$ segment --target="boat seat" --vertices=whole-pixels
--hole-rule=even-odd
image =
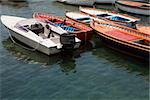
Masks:
[[[60,44],[60,38],[58,37],[53,37],[49,39],[51,40],[56,44]]]
[[[69,27],[63,27],[64,30],[71,32],[79,31],[79,29],[73,27],[67,26]]]
[[[39,36],[43,38],[44,39],[46,39],[47,38],[44,33],[39,33]]]
[[[65,27],[66,32],[67,31],[74,32],[75,29],[71,27]]]
[[[66,25],[63,23],[58,23],[54,25],[61,27]]]
[[[123,21],[123,22],[127,21],[131,21],[130,20],[117,16],[112,16],[110,17],[106,17],[112,20],[119,21]]]

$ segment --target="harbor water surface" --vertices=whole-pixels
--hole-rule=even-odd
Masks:
[[[97,36],[92,37],[95,44],[95,46],[89,43],[86,43],[77,50],[75,50],[72,55],[64,54],[59,54],[51,56],[48,56],[36,51],[35,52],[29,51],[20,47],[13,43],[9,37],[9,34],[6,28],[0,23],[1,28],[0,37],[0,96],[1,100],[149,100],[149,64],[123,54],[121,54],[109,48],[102,43]],[[43,12],[55,14],[61,16],[66,16],[63,14],[67,11],[79,11],[77,6],[66,5],[56,2],[49,0],[28,0],[28,2],[15,3],[13,2],[10,3],[6,2],[0,4],[0,13],[6,15],[11,15],[29,18],[31,18],[33,12]],[[112,5],[96,5],[96,7],[111,10],[118,10]],[[138,15],[134,15],[137,17],[142,18],[142,23],[148,24],[148,17],[143,17]]]

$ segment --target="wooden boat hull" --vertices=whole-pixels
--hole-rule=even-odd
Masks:
[[[80,31],[72,32],[71,33],[71,34],[75,34],[77,37],[78,38],[82,41],[88,41],[92,39],[93,33],[93,29],[88,26],[87,26],[76,21],[74,21],[70,19],[66,18],[67,19],[58,16],[47,14],[46,15],[46,17],[39,17],[39,15],[36,14],[38,13],[34,13],[33,16],[33,18],[36,18],[42,20],[54,19],[58,20],[62,22],[64,22],[64,19],[66,24],[67,22],[67,24],[76,28],[76,27],[80,29]],[[45,16],[44,14],[40,16]]]
[[[108,38],[108,37],[101,33],[97,32],[100,37],[100,38],[102,41],[102,42],[106,44],[111,48],[120,52],[124,54],[126,54],[130,56],[136,57],[136,58],[148,61],[149,59],[149,52],[139,49],[131,47],[132,46],[128,46],[131,44],[127,44],[127,45],[123,42],[117,41],[112,38]]]
[[[117,1],[116,0],[115,4],[117,8],[123,11],[125,11],[131,13],[143,15],[148,15],[146,16],[150,15],[150,9],[146,9],[138,7],[130,6],[131,5],[126,5]]]
[[[97,22],[93,22],[90,24],[93,29],[95,30],[100,37],[100,38],[103,42],[107,44],[112,48],[118,50],[123,53],[133,56],[137,57],[138,58],[143,59],[148,61],[149,59],[149,54],[150,52],[149,45],[146,46],[138,43],[135,41],[143,40],[142,37],[138,36],[134,36],[134,34],[125,33],[125,31],[118,30],[117,32],[117,29],[109,29],[109,27],[106,28],[105,24],[106,25],[109,23],[102,23],[100,27]],[[107,32],[111,32],[112,33],[107,33]],[[120,36],[117,35],[121,34],[120,35]],[[103,27],[101,26],[104,25]],[[121,33],[116,33],[119,32]],[[104,28],[106,29],[103,29]],[[148,41],[148,38],[147,39]]]
[[[81,32],[80,34],[76,33],[78,34],[75,34],[79,39],[83,41],[87,41],[91,40],[91,39],[93,35],[93,31],[88,31],[90,32]]]

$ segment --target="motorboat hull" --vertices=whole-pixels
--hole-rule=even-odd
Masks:
[[[62,33],[66,31],[62,31],[58,28],[54,26],[51,26],[52,29],[50,33],[54,35],[50,37],[49,38],[44,35],[44,33],[40,33],[45,36],[43,38],[40,34],[36,34],[33,30],[31,32],[31,28],[25,28],[26,25],[34,25],[34,23],[38,23],[44,25],[46,24],[44,23],[34,19],[28,19],[20,17],[10,16],[1,15],[1,20],[4,25],[9,31],[10,38],[11,38],[14,43],[13,37],[26,45],[34,49],[31,50],[36,50],[48,55],[56,54],[57,53],[61,52],[63,44],[62,43],[60,40],[61,36],[60,34],[64,34]],[[75,43],[73,45],[73,49],[78,48],[79,48],[81,41],[79,39],[75,38]],[[44,28],[43,26],[42,29]],[[58,32],[60,33],[57,33]]]
[[[46,46],[42,45],[39,43],[37,43],[37,42],[27,38],[23,36],[22,36],[14,31],[10,29],[7,28],[9,31],[12,37],[13,39],[13,37],[23,43],[34,49],[39,51],[47,55],[50,55],[58,53],[62,50],[61,49],[57,49],[57,47],[55,47],[47,48]]]
[[[42,45],[41,44],[34,41],[23,36],[21,36],[21,35],[6,27],[9,31],[12,37],[13,39],[13,37],[21,42],[26,45],[34,49],[43,53],[47,55],[51,55],[56,54],[62,51],[61,50],[61,49],[56,48],[58,47],[53,47],[47,48],[46,46]],[[79,48],[81,43],[80,42],[76,42],[74,48],[75,49]]]

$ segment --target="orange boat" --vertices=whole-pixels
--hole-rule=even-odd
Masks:
[[[121,10],[132,13],[137,14],[146,15],[150,15],[150,4],[146,3],[138,2],[134,1],[122,0],[116,0],[115,3],[116,7],[120,9]]]
[[[150,46],[149,44],[150,40],[150,35],[143,33],[137,30],[131,29],[125,28],[127,27],[119,26],[119,25],[104,21],[104,20],[94,19],[90,25],[98,34],[100,37],[103,42],[104,40],[104,43],[108,44],[113,48],[119,50],[119,51],[142,59],[149,60]]]
[[[93,33],[93,29],[88,26],[85,25],[69,19],[67,18],[63,18],[59,16],[56,16],[51,14],[43,13],[39,13],[37,12],[33,14],[33,18],[35,18],[41,20],[45,22],[47,22],[56,26],[60,27],[65,30],[69,33],[71,34],[75,34],[80,40],[85,41],[91,40]]]

